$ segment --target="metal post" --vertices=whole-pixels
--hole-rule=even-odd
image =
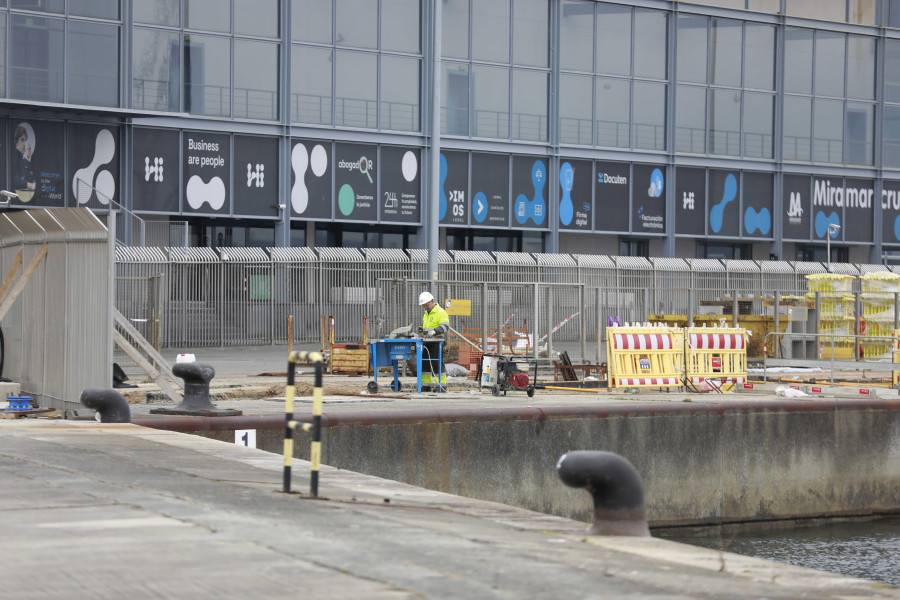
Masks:
[[[599,286],[596,290],[596,307],[597,325],[596,338],[597,342],[596,351],[596,359],[595,364],[600,364],[602,355],[601,354],[602,334],[604,323],[602,311],[601,292]]]
[[[738,321],[739,306],[738,305],[738,291],[734,290],[733,294],[732,303],[732,327],[737,327]]]
[[[693,287],[690,287],[688,294],[688,303],[686,319],[687,323],[689,327],[694,327],[694,321],[693,317],[694,311],[694,300],[695,292]]]
[[[531,329],[532,343],[532,350],[536,362],[538,355],[538,350],[537,346],[538,342],[539,320],[539,284],[535,282],[533,289],[533,301],[534,318]]]
[[[440,184],[439,180],[440,168],[440,143],[441,123],[440,113],[441,103],[441,79],[442,75],[441,64],[441,28],[442,2],[436,1],[431,3],[433,14],[432,75],[432,115],[431,148],[430,197],[428,201],[429,209],[426,213],[428,217],[428,267],[432,293],[436,293],[436,283],[438,279],[439,227],[438,219],[439,211]]]
[[[482,330],[481,345],[483,354],[487,353],[487,347],[488,337],[487,333],[488,325],[488,287],[487,282],[482,282],[482,317],[481,321],[482,325]]]
[[[107,279],[108,283],[107,295],[108,309],[108,334],[106,342],[105,380],[111,389],[113,385],[113,372],[112,368],[113,360],[115,321],[114,309],[115,305],[116,273],[115,255],[116,241],[116,212],[111,206],[107,218],[107,226],[108,232],[107,243],[109,275]]]
[[[548,285],[547,288],[547,309],[548,313],[547,326],[548,327],[547,334],[547,339],[548,357],[552,360],[552,346],[553,324],[553,292],[552,287]]]
[[[814,331],[816,343],[815,358],[817,360],[821,360],[820,341],[819,335],[821,327],[821,292],[817,291],[815,293],[815,314]]]
[[[579,308],[581,311],[581,354],[582,360],[586,362],[586,320],[588,312],[585,303],[585,290],[583,282],[579,288],[580,301]]]
[[[783,336],[780,336],[780,319],[779,315],[780,311],[780,296],[777,290],[774,293],[774,327],[775,339],[779,340],[778,345],[779,352],[775,353],[779,358],[783,358],[783,347],[784,340]]]

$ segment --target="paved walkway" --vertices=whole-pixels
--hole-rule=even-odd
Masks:
[[[589,537],[583,533],[585,524],[496,504],[434,492],[368,476],[327,468],[323,469],[319,500],[281,492],[282,457],[253,449],[194,436],[122,424],[28,419],[0,421],[0,525],[3,547],[0,575],[3,597],[19,599],[300,598],[349,599],[614,598],[618,599],[859,598],[900,598],[900,590],[878,584],[650,538]],[[293,489],[308,490],[307,463],[297,462]]]

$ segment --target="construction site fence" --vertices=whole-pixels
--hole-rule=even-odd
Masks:
[[[306,343],[321,341],[321,317],[334,317],[335,341],[352,343],[362,340],[365,317],[372,323],[369,337],[384,336],[396,327],[419,323],[422,317],[416,300],[420,292],[431,287],[426,250],[330,248],[206,248],[120,246],[116,248],[115,306],[158,348]],[[537,347],[564,348],[578,361],[597,361],[605,359],[605,328],[609,319],[620,322],[647,321],[650,315],[691,315],[702,312],[765,315],[767,296],[805,297],[808,291],[806,275],[829,272],[822,263],[767,261],[622,257],[598,255],[546,254],[467,251],[439,251],[438,297],[470,300],[471,314],[450,317],[453,328],[512,330],[519,343]],[[831,271],[857,276],[869,272],[892,271],[884,265],[831,264]],[[292,339],[288,340],[287,316],[293,316]],[[741,300],[723,307],[724,297]]]

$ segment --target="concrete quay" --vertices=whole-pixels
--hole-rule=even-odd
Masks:
[[[125,424],[37,419],[0,420],[0,521],[4,557],[0,564],[3,597],[19,599],[297,598],[352,599],[608,598],[677,599],[810,598],[827,599],[900,598],[899,588],[651,538],[590,537],[584,534],[585,523],[442,493],[325,466],[320,481],[320,499],[281,491],[282,457],[270,453],[203,437]],[[308,490],[308,465],[295,460],[293,490]]]

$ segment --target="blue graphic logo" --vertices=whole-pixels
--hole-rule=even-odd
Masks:
[[[768,208],[763,208],[758,212],[752,207],[748,207],[745,212],[744,221],[746,232],[752,235],[757,229],[761,235],[767,235],[770,229],[772,220]]]
[[[840,218],[837,212],[832,211],[828,216],[822,211],[818,211],[815,218],[815,229],[816,235],[820,238],[824,238],[828,233],[828,227],[832,224],[840,226]],[[837,237],[837,229],[831,233],[831,237],[833,238]]]
[[[561,165],[560,172],[560,183],[562,190],[562,197],[560,205],[560,222],[567,226],[571,224],[574,214],[574,208],[571,196],[571,192],[574,180],[574,170],[569,162],[565,162]]]
[[[723,196],[720,202],[713,206],[710,212],[710,227],[713,232],[717,233],[722,229],[724,217],[724,211],[727,204],[735,199],[737,194],[737,182],[735,176],[729,172],[726,178]]]
[[[485,195],[483,192],[479,192],[474,196],[473,205],[474,216],[477,222],[482,223],[485,221],[487,214],[487,200]]]
[[[661,197],[664,187],[664,178],[661,170],[657,168],[652,171],[650,181],[650,186],[647,194],[651,197]]]
[[[440,154],[440,166],[439,179],[440,182],[439,186],[440,190],[439,209],[439,221],[442,221],[445,217],[447,210],[448,203],[446,194],[444,188],[445,182],[447,177],[448,169],[447,161],[443,153]]]
[[[530,202],[524,194],[519,194],[516,200],[515,212],[516,220],[522,225],[530,218],[538,225],[543,223],[545,215],[545,203],[542,194],[546,179],[546,169],[544,164],[541,160],[537,160],[533,163],[532,170],[532,182],[534,189],[534,197]]]
[[[895,237],[899,242],[900,240],[900,215],[898,215],[895,219],[894,227],[894,231]]]

